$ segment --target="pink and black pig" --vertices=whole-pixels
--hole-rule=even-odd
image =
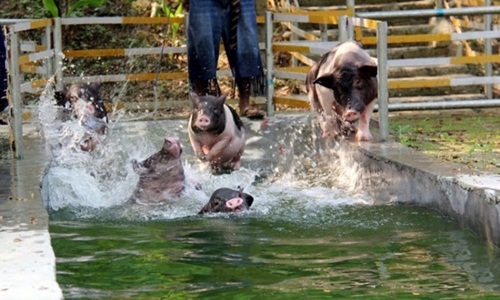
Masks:
[[[85,128],[86,132],[83,138],[80,142],[80,146],[81,150],[88,152],[94,150],[97,146],[102,137],[106,135],[108,130],[108,124],[104,119],[96,117],[95,106],[89,102],[84,107],[80,114],[79,120],[79,124],[84,128]]]
[[[240,160],[245,148],[245,129],[240,118],[234,109],[225,103],[227,94],[216,97],[208,95],[204,96],[199,96],[195,93],[190,93],[193,109],[189,118],[188,131],[189,138],[196,157],[201,161],[209,163],[214,173],[236,170],[240,167]]]
[[[57,92],[55,94],[56,103],[65,109],[60,116],[61,121],[76,119],[86,132],[85,136],[79,142],[81,150],[89,152],[94,150],[97,146],[102,138],[107,132],[107,124],[108,120],[105,106],[99,95],[100,82],[92,83],[76,83],[71,85],[65,93]]]
[[[71,85],[68,89],[65,94],[61,93],[56,93],[55,97],[58,105],[65,107],[69,104],[72,114],[73,118],[79,119],[86,105],[90,103],[94,106],[94,117],[101,119],[107,119],[107,112],[103,102],[99,95],[99,91],[101,84],[100,82],[94,82],[92,83],[76,83]]]
[[[237,190],[226,188],[221,188],[214,191],[208,203],[202,208],[198,214],[201,215],[207,213],[212,213],[221,212],[225,213],[238,212],[248,210],[251,206],[253,202],[254,198],[250,195],[242,192],[242,190]]]
[[[346,41],[337,45],[319,59],[308,72],[306,82],[311,109],[316,112],[324,137],[337,138],[355,128],[350,125],[359,119],[359,124],[355,137],[356,141],[364,141],[373,140],[369,128],[369,124],[378,93],[377,78],[377,63],[362,47],[359,43],[352,41]]]
[[[183,167],[180,158],[182,151],[179,138],[175,137],[167,137],[160,151],[152,155],[148,158],[141,162],[132,159],[132,164],[134,171],[140,175],[139,181],[130,201],[141,204],[160,204],[176,198],[183,192],[185,185],[185,177]]]

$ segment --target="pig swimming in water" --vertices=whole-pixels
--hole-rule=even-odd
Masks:
[[[184,190],[185,182],[185,177],[183,167],[180,158],[182,150],[178,137],[169,137],[165,139],[162,149],[142,162],[132,161],[134,171],[140,175],[139,181],[131,199],[132,202],[143,204],[161,204],[179,195]]]
[[[342,134],[342,129],[349,129],[351,123],[359,119],[359,127],[355,137],[356,141],[373,140],[369,128],[370,119],[378,94],[377,77],[377,65],[375,60],[367,54],[360,44],[354,41],[347,41],[338,45],[322,56],[319,61],[314,64],[307,75],[306,83],[311,107],[317,114],[324,137],[336,138]]]
[[[215,191],[214,191],[208,203],[202,208],[198,214],[212,213],[221,212],[238,212],[243,211],[249,209],[253,202],[254,198],[250,195],[242,192],[242,190],[235,190],[227,188],[221,188]]]
[[[192,147],[197,158],[204,162],[209,162],[213,172],[217,173],[226,170],[232,171],[240,168],[240,159],[244,151],[245,143],[245,129],[240,118],[234,109],[225,104],[227,94],[217,97],[208,95],[204,96],[199,96],[195,93],[190,94],[193,106],[193,110],[189,119],[188,132]]]

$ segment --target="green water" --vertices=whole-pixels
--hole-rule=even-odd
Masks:
[[[432,211],[416,207],[348,205],[333,207],[318,207],[316,213],[280,210],[277,214],[251,211],[238,216],[221,215],[150,221],[67,221],[53,216],[50,226],[52,241],[57,260],[57,279],[67,299],[260,299],[333,299],[352,298],[375,299],[498,299],[500,295],[500,264],[498,249],[489,247],[472,234]]]

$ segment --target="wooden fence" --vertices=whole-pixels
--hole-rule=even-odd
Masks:
[[[320,55],[328,51],[340,40],[351,38],[359,39],[366,44],[376,44],[381,49],[387,49],[387,44],[405,42],[452,41],[472,39],[481,39],[490,40],[500,37],[500,32],[488,24],[486,30],[459,33],[397,36],[386,36],[386,40],[377,36],[363,36],[357,27],[377,31],[378,35],[388,35],[380,31],[385,22],[372,20],[394,17],[388,12],[354,14],[353,1],[349,0],[345,8],[332,11],[310,11],[299,9],[289,12],[268,12],[265,19],[259,16],[258,22],[265,23],[268,32],[265,44],[261,47],[266,49],[268,97],[268,114],[272,116],[275,103],[309,108],[305,95],[292,95],[288,97],[276,97],[273,92],[275,78],[303,80],[309,67],[314,61],[306,55]],[[91,18],[60,18],[25,21],[20,21],[8,26],[8,44],[10,53],[9,68],[10,99],[12,112],[12,138],[15,144],[15,157],[24,157],[24,148],[22,144],[22,103],[23,93],[39,92],[49,79],[53,79],[58,90],[62,90],[64,84],[78,82],[96,81],[107,82],[134,81],[149,81],[154,80],[156,73],[118,74],[107,74],[79,77],[64,77],[63,58],[104,57],[128,57],[146,55],[157,55],[162,51],[161,47],[64,50],[62,44],[63,26],[74,26],[94,24],[120,24],[127,25],[150,24],[185,23],[185,17],[169,18],[111,17],[95,17]],[[486,52],[478,56],[467,56],[431,58],[387,60],[387,50],[377,52],[379,66],[396,67],[448,64],[488,64],[500,62],[500,55]],[[401,88],[448,86],[479,84],[493,84],[500,83],[500,77],[491,75],[458,79],[450,78],[427,80],[383,79],[379,73],[380,85],[379,90]],[[422,12],[406,11],[395,12],[400,18],[414,14],[457,15],[469,15],[472,9],[477,9],[472,13],[487,15],[500,13],[500,6],[487,6],[478,8],[465,8],[441,9]],[[300,29],[296,24],[302,22],[336,26],[339,33],[337,41],[328,40],[322,31],[319,36]],[[274,51],[293,52],[301,61],[304,67],[279,69],[274,69],[273,56]],[[289,42],[273,42],[272,37],[272,23],[281,23],[295,33],[299,38]],[[41,43],[25,42],[20,40],[18,33],[35,30],[44,31]],[[187,79],[187,72],[158,73],[158,80]],[[186,47],[164,47],[164,53],[186,53]],[[499,106],[496,99],[488,99],[492,101],[480,102],[486,106]],[[399,109],[397,103],[390,103],[387,109]],[[24,82],[22,74],[29,74],[29,80]],[[419,109],[418,104],[404,109]],[[230,74],[228,69],[218,74]],[[383,101],[388,101],[380,98],[379,108]],[[453,102],[448,102],[449,107],[453,107]]]

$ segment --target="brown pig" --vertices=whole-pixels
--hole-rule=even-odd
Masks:
[[[180,158],[182,150],[178,137],[169,137],[165,139],[162,149],[145,160],[140,163],[133,159],[132,164],[134,171],[140,175],[138,184],[132,196],[131,201],[142,204],[161,204],[181,194],[185,186],[185,177],[183,167]]]

